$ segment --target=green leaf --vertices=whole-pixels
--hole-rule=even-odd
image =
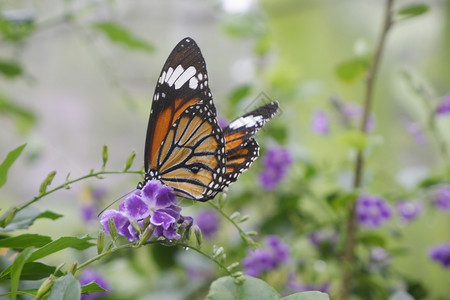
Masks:
[[[94,239],[88,236],[80,238],[74,237],[62,237],[56,240],[51,242],[40,248],[35,251],[28,257],[27,262],[31,262],[47,256],[54,253],[67,248],[74,248],[78,250],[83,250],[95,245],[88,241]],[[0,279],[4,279],[11,271],[11,267],[7,267],[0,275]]]
[[[0,239],[0,247],[3,248],[7,248],[22,249],[33,246],[36,247],[41,247],[51,242],[51,238],[47,236],[43,236],[38,234],[22,234],[22,235]]]
[[[328,300],[330,299],[328,295],[328,294],[316,291],[307,291],[309,292],[304,292],[292,294],[286,297],[282,298],[284,300]]]
[[[22,280],[39,280],[45,278],[46,278],[52,274],[56,275],[57,276],[62,276],[63,274],[60,270],[56,271],[56,267],[47,265],[43,263],[39,262],[28,262],[24,265],[20,278]],[[9,276],[5,276],[7,277],[1,279],[8,279]]]
[[[18,157],[19,157],[26,145],[27,144],[24,144],[20,146],[9,152],[8,154],[0,166],[0,189],[6,182],[7,178],[7,174],[9,169]]]
[[[368,247],[382,247],[382,248],[386,247],[386,238],[381,233],[373,232],[365,232],[359,236],[358,241]]]
[[[362,150],[367,146],[368,142],[368,138],[366,134],[360,131],[354,130],[350,130],[338,135],[338,140],[349,146],[358,150]]]
[[[29,247],[29,248],[24,249],[16,258],[10,267],[11,271],[11,294],[10,298],[11,300],[15,300],[20,277],[23,267],[25,263],[29,258],[34,248],[33,247]]]
[[[94,282],[92,282],[85,285],[81,286],[81,293],[84,294],[88,294],[93,293],[107,291],[101,287],[101,286]]]
[[[343,81],[347,83],[353,82],[360,78],[367,70],[369,66],[369,62],[368,58],[364,57],[356,57],[351,59],[350,59],[339,64],[338,65],[335,70],[338,77]]]
[[[26,229],[33,224],[35,220],[41,218],[45,218],[53,220],[60,218],[62,215],[54,213],[50,211],[46,211],[41,213],[37,208],[30,206],[24,209],[20,210],[14,217],[12,221],[4,228],[0,228],[0,232],[6,232],[13,231],[19,229]],[[8,211],[2,218],[7,214],[8,214]]]
[[[405,6],[398,9],[397,14],[406,18],[416,17],[425,13],[428,12],[429,8],[428,5],[422,4],[408,4],[410,5],[405,5]]]
[[[252,86],[248,84],[243,84],[234,89],[230,94],[228,98],[229,98],[231,103],[235,106],[244,98],[250,95],[250,94],[252,90]]]
[[[2,74],[7,77],[13,78],[21,75],[23,72],[22,68],[19,62],[18,62],[14,60],[7,59],[9,60],[1,59],[0,57],[0,74]]]
[[[280,299],[281,298],[278,292],[272,287],[262,280],[260,279],[248,276],[244,276],[245,280],[242,284],[238,284],[233,277],[227,276],[228,277],[223,277],[216,280],[211,284],[209,292],[206,299],[213,300],[229,300],[233,299],[264,300]]]
[[[134,35],[128,30],[122,26],[116,23],[110,22],[99,22],[93,24],[93,28],[97,30],[105,35],[113,42],[121,45],[126,46],[132,49],[145,51],[150,53],[154,51],[155,47],[146,41],[139,38]]]
[[[93,237],[85,236],[80,238],[74,237],[62,237],[36,250],[31,256],[28,261],[34,261],[38,259],[42,258],[59,251],[68,248],[74,248],[78,250],[83,250],[96,245],[88,241],[93,240]]]
[[[0,113],[11,116],[11,117],[15,118],[16,126],[21,133],[27,132],[36,122],[36,117],[33,112],[29,109],[16,104],[14,100],[10,100],[0,95]]]
[[[51,288],[50,293],[47,300],[76,300],[80,299],[81,295],[81,288],[79,283],[70,272],[68,274],[58,279]]]

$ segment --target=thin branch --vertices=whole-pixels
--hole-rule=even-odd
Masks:
[[[374,85],[382,54],[384,47],[388,31],[393,23],[392,16],[392,8],[394,0],[386,0],[385,13],[383,27],[372,62],[371,66],[367,72],[363,116],[360,126],[360,130],[365,133],[367,132],[367,121],[369,117],[373,99],[373,93]],[[341,287],[339,295],[339,299],[344,300],[348,299],[353,276],[353,270],[354,254],[356,243],[356,235],[358,227],[355,218],[356,200],[355,198],[349,209],[346,225],[346,238],[344,251],[342,259],[342,269],[343,271]],[[354,190],[357,190],[361,186],[364,163],[363,150],[359,150],[356,158],[353,183]]]

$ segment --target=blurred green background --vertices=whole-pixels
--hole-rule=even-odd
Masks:
[[[68,172],[75,178],[101,166],[101,146],[107,144],[110,150],[108,169],[121,171],[126,158],[134,148],[137,153],[136,170],[141,166],[151,97],[163,63],[172,49],[183,37],[192,36],[201,48],[207,64],[213,96],[220,115],[230,120],[237,116],[262,93],[280,102],[282,113],[271,125],[271,133],[280,128],[283,134],[274,137],[266,136],[263,147],[280,143],[289,147],[297,161],[309,162],[325,170],[324,177],[336,175],[344,181],[353,169],[352,153],[339,137],[342,131],[334,118],[330,137],[317,136],[310,131],[311,114],[315,109],[332,110],[329,97],[336,96],[361,104],[364,92],[364,79],[343,82],[336,74],[336,66],[356,56],[364,57],[372,53],[380,33],[384,1],[319,0],[225,0],[111,1],[1,0],[0,43],[0,158],[25,141],[28,145],[23,155],[14,165],[0,194],[1,208],[27,201],[37,194],[40,183],[51,170],[58,171],[54,182],[62,184]],[[373,152],[367,162],[365,190],[395,197],[439,169],[444,163],[431,136],[424,145],[417,145],[402,124],[405,119],[425,123],[428,117],[423,101],[411,88],[404,76],[406,72],[424,84],[432,94],[431,98],[436,101],[449,92],[450,66],[450,1],[430,0],[428,14],[396,24],[389,34],[376,83],[373,109],[376,119]],[[390,248],[408,248],[408,253],[392,261],[397,271],[413,279],[423,280],[434,296],[450,294],[449,271],[431,263],[426,253],[429,245],[450,240],[448,214],[429,212],[403,230],[401,237],[390,241]],[[58,192],[40,201],[37,207],[64,214],[65,218],[52,222],[43,220],[33,226],[31,230],[56,237],[61,235],[95,233],[99,230],[96,224],[87,226],[81,221],[79,210],[81,196],[88,183],[108,190],[104,206],[132,189],[141,178],[129,175],[118,175],[73,185],[71,190]],[[259,161],[230,190],[231,201],[257,185],[255,178],[262,167]],[[144,284],[145,278],[126,275],[127,291]],[[447,140],[450,140],[450,118],[440,118],[437,124]],[[108,266],[107,273],[123,273],[126,268],[118,262]],[[302,168],[296,165],[290,174],[289,182],[295,182],[302,173]],[[146,259],[147,249],[139,249],[135,262]],[[312,212],[320,215],[320,204],[307,204]],[[316,189],[325,193],[333,188],[322,182]],[[60,261],[75,255],[68,250],[54,261]],[[293,251],[300,260],[305,254],[300,246]],[[394,7],[418,2],[397,0]],[[161,270],[162,278],[170,279],[173,274]],[[123,282],[123,277],[111,275],[109,279]],[[202,203],[185,208],[195,212]],[[250,209],[246,210],[254,219],[259,217]]]

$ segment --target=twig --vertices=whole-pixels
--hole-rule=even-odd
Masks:
[[[386,0],[385,13],[383,27],[373,59],[372,63],[367,73],[364,103],[363,117],[361,121],[360,128],[361,132],[367,133],[367,121],[369,117],[370,111],[372,105],[374,84],[386,39],[388,31],[393,23],[392,16],[392,7],[394,0]],[[339,294],[339,299],[344,300],[348,299],[353,276],[353,265],[356,235],[358,227],[355,218],[356,200],[355,198],[349,209],[346,225],[346,238],[344,251],[342,259],[342,269],[343,271],[341,287]],[[355,164],[353,184],[353,187],[356,191],[361,185],[364,163],[363,150],[359,150],[357,156]]]

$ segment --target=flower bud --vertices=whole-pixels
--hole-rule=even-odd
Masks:
[[[199,247],[201,247],[203,240],[202,233],[200,229],[197,225],[193,225],[193,228],[196,239],[197,245]]]
[[[43,296],[50,290],[54,283],[55,279],[54,275],[52,273],[41,285],[38,290],[36,294],[35,299],[38,300],[42,299]]]
[[[108,226],[110,234],[113,240],[114,241],[118,239],[118,235],[117,230],[115,224],[114,218],[112,217],[111,216],[108,220]]]
[[[13,220],[18,210],[18,208],[17,207],[13,207],[13,208],[9,210],[9,211],[0,221],[0,226],[4,228],[5,227]]]
[[[108,159],[108,147],[107,145],[103,145],[102,152],[102,158],[103,162],[102,166],[102,170],[104,170],[105,167]]]
[[[219,206],[221,209],[226,205],[227,199],[227,194],[225,193],[221,193],[221,194],[218,201],[219,202]]]
[[[233,263],[227,267],[227,270],[231,272],[232,270],[236,268],[240,265],[239,262],[235,262]]]
[[[134,149],[128,158],[126,162],[125,167],[123,171],[124,172],[128,171],[129,169],[132,165],[134,161],[135,155],[136,157],[136,151],[135,153]]]
[[[70,267],[69,266],[68,273],[69,271],[72,275],[76,275],[75,274],[77,270],[78,263],[76,260],[75,263],[74,261]]]
[[[97,244],[97,254],[101,254],[103,252],[105,239],[105,235],[104,231],[100,231],[98,235]]]
[[[240,212],[236,211],[230,216],[230,220],[231,219],[235,221],[240,218]]]
[[[151,236],[152,235],[155,228],[153,225],[151,225],[146,228],[140,237],[139,246],[143,245]]]
[[[40,186],[39,191],[40,194],[44,194],[46,191],[48,185],[50,185],[56,174],[56,171],[51,171],[43,181]]]

